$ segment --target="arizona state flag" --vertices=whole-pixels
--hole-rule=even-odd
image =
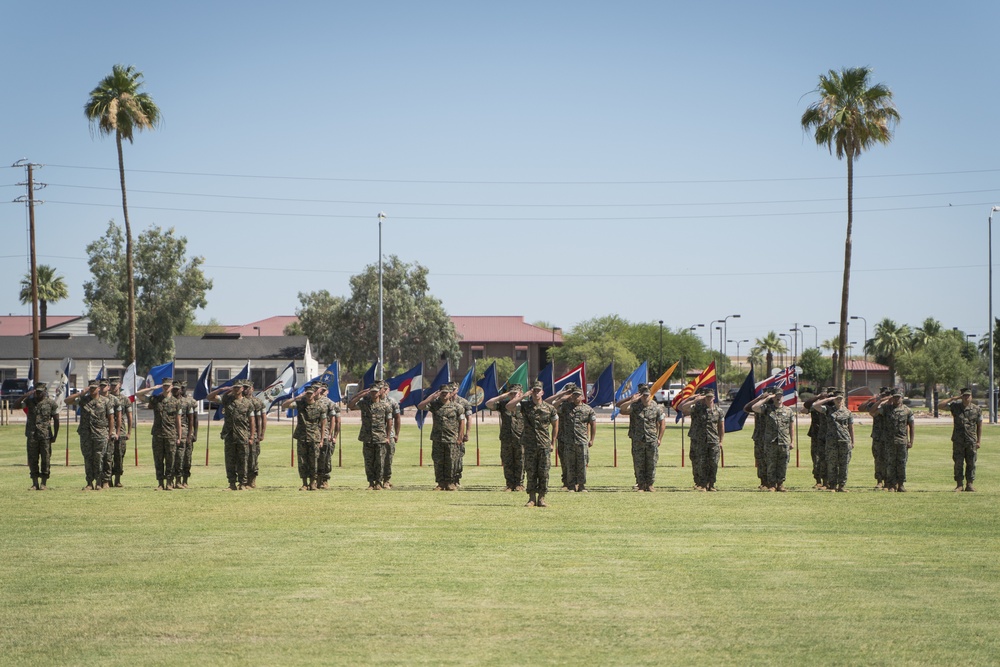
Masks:
[[[685,386],[683,390],[677,395],[671,403],[671,406],[676,410],[678,405],[684,400],[688,398],[698,390],[704,387],[710,387],[716,390],[716,372],[715,363],[713,360],[706,369],[696,378]],[[677,422],[681,419],[678,411]]]

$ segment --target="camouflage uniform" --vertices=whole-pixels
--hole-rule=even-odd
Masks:
[[[494,410],[499,414],[500,428],[500,456],[504,472],[506,487],[512,491],[523,484],[524,473],[524,451],[520,441],[523,430],[523,418],[519,412],[510,410],[504,401],[497,401]]]
[[[695,485],[707,489],[715,486],[720,455],[720,436],[718,422],[724,418],[724,414],[719,406],[714,403],[710,408],[703,401],[694,405],[691,410],[691,457],[693,477]]]
[[[884,447],[883,460],[885,464],[884,481],[888,488],[901,488],[906,480],[906,468],[909,446],[908,425],[915,423],[912,411],[904,405],[893,406],[885,403],[879,408],[879,413],[883,418],[883,439]]]
[[[433,424],[431,433],[432,447],[432,458],[435,470],[435,480],[438,487],[445,489],[455,482],[453,457],[459,452],[458,437],[465,410],[462,404],[455,399],[445,401],[439,396],[426,407],[433,415]]]
[[[260,441],[262,432],[263,423],[265,416],[264,402],[254,395],[247,398],[251,401],[252,407],[252,414],[255,421],[255,436],[248,449],[247,472],[248,484],[254,484],[259,472],[259,466],[258,462],[261,449]]]
[[[334,431],[336,422],[339,418],[340,412],[340,406],[324,395],[323,402],[325,410],[324,417],[329,424],[329,430],[320,451],[318,476],[320,484],[328,484],[332,474],[332,456],[335,450],[336,444],[334,437]]]
[[[754,419],[754,426],[752,436],[755,465],[758,478],[761,486],[767,486],[767,462],[764,455],[765,432],[765,422],[762,416],[756,413],[750,412]]]
[[[630,419],[630,432],[633,463],[635,476],[640,490],[651,488],[655,482],[656,468],[658,460],[658,425],[666,419],[665,412],[658,404],[651,400],[647,406],[643,407],[640,399],[631,404]]]
[[[225,452],[227,479],[232,489],[237,485],[243,486],[247,485],[247,463],[252,439],[255,435],[255,426],[253,422],[253,403],[247,396],[241,396],[237,398],[233,398],[223,404],[230,424],[225,439]]]
[[[386,440],[388,435],[385,422],[391,411],[391,407],[387,399],[372,400],[371,394],[361,398],[357,404],[358,408],[361,412],[362,422],[362,427],[359,434],[359,439],[362,443],[366,475],[370,488],[381,486],[385,459],[388,447]]]
[[[960,400],[949,402],[948,407],[953,417],[954,423],[952,436],[954,469],[954,478],[957,484],[961,486],[964,478],[967,487],[971,487],[976,475],[977,451],[977,425],[982,423],[982,412],[980,407],[972,403],[966,408]]]
[[[107,445],[106,446],[102,463],[102,473],[101,482],[110,483],[114,474],[114,462],[119,440],[119,438],[110,433]],[[119,396],[109,393],[106,397],[110,404],[112,409],[112,417],[116,430],[118,430],[121,418],[122,406]]]
[[[303,482],[303,486],[309,486],[311,482],[318,485],[320,473],[320,453],[323,442],[324,423],[327,418],[328,408],[320,396],[309,402],[307,395],[302,395],[296,400],[297,418],[297,424],[295,435],[297,442],[297,453],[298,473]]]
[[[767,472],[765,485],[778,489],[782,489],[787,473],[787,465],[790,457],[791,441],[789,432],[794,416],[790,408],[782,405],[775,405],[770,402],[763,407],[760,415],[764,422],[764,454]]]
[[[530,497],[543,497],[547,494],[551,451],[551,425],[558,422],[558,412],[550,405],[542,401],[536,405],[529,395],[517,403],[515,408],[523,418],[521,442],[524,452],[525,469],[527,479],[526,490]]]
[[[93,397],[85,394],[80,400],[80,426],[78,430],[81,435],[81,448],[84,460],[86,478],[88,484],[98,485],[102,482],[104,455],[108,444],[109,434],[109,422],[108,418],[114,414],[114,409],[108,397],[98,395]]]
[[[874,475],[877,485],[883,485],[887,482],[886,469],[888,444],[886,440],[885,413],[881,410],[872,418],[872,428],[871,432],[872,444],[872,453],[874,464]],[[878,397],[874,397],[860,406],[860,410],[867,411],[880,397],[885,395],[884,390]]]
[[[157,480],[161,486],[170,482],[173,475],[177,454],[179,434],[177,428],[177,417],[181,407],[180,400],[172,396],[165,390],[161,394],[150,397],[148,403],[154,414],[153,426],[151,431],[153,456]]]
[[[455,484],[460,484],[463,472],[464,464],[464,458],[466,451],[466,443],[470,436],[468,426],[461,442],[458,444],[452,455],[454,470],[453,476]],[[456,396],[455,400],[462,406],[463,412],[463,420],[472,417],[473,413],[472,404],[467,400],[460,396]]]
[[[41,485],[45,486],[50,475],[51,457],[51,447],[54,436],[51,426],[53,422],[58,420],[59,406],[53,399],[47,396],[41,399],[37,393],[24,400],[23,404],[27,411],[25,431],[27,442],[27,454],[29,473],[34,481],[40,480]]]
[[[826,486],[831,489],[845,487],[848,479],[848,469],[853,447],[849,428],[853,423],[853,414],[844,406],[838,409],[832,403],[821,406],[825,411],[827,427],[824,450],[827,463]]]
[[[391,442],[384,448],[384,452],[382,468],[382,478],[381,480],[383,487],[389,486],[392,474],[392,464],[396,449],[396,437],[394,429],[394,421],[397,416],[401,416],[402,411],[398,402],[392,398],[387,396],[385,400],[389,403],[390,409],[390,428]]]
[[[566,473],[564,484],[569,490],[585,488],[587,475],[586,454],[589,447],[590,437],[589,427],[591,423],[596,423],[596,413],[590,406],[585,403],[577,405],[568,400],[560,404],[558,410],[560,425],[558,436],[558,442],[562,448]]]
[[[813,401],[808,401],[803,406],[810,411],[810,427],[807,434],[810,438],[810,454],[812,462],[812,473],[817,485],[825,485],[827,478],[826,445],[827,423],[825,412],[815,411],[811,409]]]
[[[119,437],[111,440],[109,444],[109,454],[106,458],[106,467],[110,470],[110,474],[120,479],[124,472],[124,462],[127,451],[128,435],[130,431],[131,417],[131,401],[119,391],[119,394],[113,394],[108,397],[115,402],[116,418],[120,420]]]
[[[185,484],[190,477],[193,459],[194,443],[197,436],[198,402],[189,396],[183,396],[182,401],[181,413],[182,417],[182,428],[185,432],[182,441],[185,445],[183,457],[179,461],[179,474]],[[188,419],[192,420],[190,425]]]

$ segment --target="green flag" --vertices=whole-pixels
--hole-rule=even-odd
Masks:
[[[514,384],[520,384],[524,390],[528,390],[528,363],[524,362],[511,374],[504,386],[503,391],[507,391]]]

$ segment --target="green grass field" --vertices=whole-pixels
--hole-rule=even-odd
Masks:
[[[997,501],[1000,482],[999,431],[986,427],[976,493],[953,493],[948,425],[918,425],[906,494],[874,493],[868,429],[861,425],[847,495],[811,491],[807,445],[799,468],[789,468],[790,494],[757,492],[748,430],[728,435],[718,494],[692,493],[690,468],[680,468],[680,431],[668,430],[661,453],[656,494],[635,494],[625,430],[618,429],[618,468],[612,467],[612,428],[601,423],[589,470],[591,494],[550,493],[550,508],[524,508],[525,494],[503,493],[495,425],[480,428],[482,464],[477,468],[474,442],[467,453],[463,491],[434,494],[429,442],[425,442],[425,468],[418,467],[418,432],[407,417],[394,468],[395,491],[367,492],[356,426],[346,426],[343,468],[335,468],[331,491],[299,492],[296,471],[289,466],[290,432],[286,424],[270,426],[257,491],[227,493],[217,428],[213,425],[211,467],[196,466],[189,491],[155,492],[148,435],[140,433],[140,466],[127,468],[124,489],[85,494],[78,442],[71,436],[71,467],[63,467],[65,439],[59,439],[48,493],[29,492],[21,426],[0,427],[0,663],[13,665],[478,664],[704,664],[983,665],[1000,663],[1000,575]],[[194,459],[204,464],[204,441]]]

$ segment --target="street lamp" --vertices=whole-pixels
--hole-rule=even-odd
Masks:
[[[658,370],[658,374],[662,374],[663,370],[663,362],[662,358],[663,344],[663,320],[659,320],[659,355]]]
[[[386,217],[385,213],[380,211],[377,216],[378,220],[379,251],[378,264],[379,288],[379,338],[378,361],[378,380],[384,379],[384,331],[383,308],[383,270],[382,247],[382,224]]]
[[[790,342],[786,346],[786,352],[791,349],[791,336],[786,333],[779,333],[778,336],[786,339]],[[785,363],[785,355],[786,354],[782,353],[782,366],[783,368],[787,366]]]
[[[818,339],[818,331],[817,327],[813,325],[803,324],[802,327],[803,329],[808,328],[813,328],[815,337],[814,344],[817,349],[819,348]],[[803,347],[805,346],[804,337],[804,331],[803,334]]]
[[[724,334],[727,338],[728,333],[727,330],[727,320],[730,318],[740,318],[741,316],[739,314],[727,315],[723,320]],[[728,349],[725,349],[724,355],[728,353]]]
[[[257,336],[260,337],[261,333],[261,328],[258,326],[253,326],[252,329],[257,331]]]
[[[865,383],[866,387],[869,387],[868,378],[867,355],[867,344],[868,340],[867,333],[867,320],[862,316],[852,316],[848,316],[850,320],[855,320],[862,319],[864,326],[864,341],[863,348],[865,367]],[[893,378],[889,381],[894,385],[896,380]]]
[[[740,365],[739,359],[740,357],[740,344],[750,342],[748,339],[738,340],[731,340],[727,339],[727,343],[736,343],[737,347],[737,364]]]
[[[1000,206],[992,206],[988,222],[988,297],[989,303],[988,307],[989,317],[988,327],[989,337],[988,353],[989,357],[989,423],[997,423],[997,416],[995,394],[994,359],[994,326],[992,288],[992,218],[994,212],[1000,211]]]

